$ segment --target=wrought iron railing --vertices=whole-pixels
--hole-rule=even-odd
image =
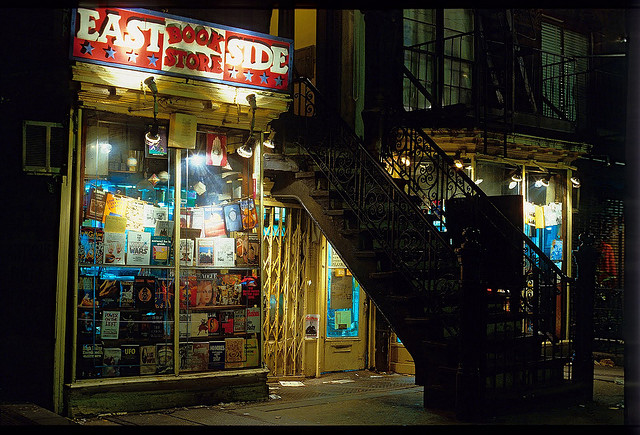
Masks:
[[[380,249],[384,250],[399,272],[409,279],[414,289],[428,301],[426,314],[439,314],[443,308],[446,289],[451,293],[455,290],[445,283],[456,280],[456,257],[452,246],[433,225],[387,172],[383,170],[378,160],[366,150],[361,140],[344,120],[329,109],[316,88],[306,79],[297,79],[294,83],[294,100],[292,112],[301,118],[300,127],[292,140],[303,147],[326,176],[331,186],[341,197],[344,205],[355,214],[359,228],[369,230]]]

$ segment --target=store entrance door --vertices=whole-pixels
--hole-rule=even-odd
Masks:
[[[324,312],[325,337],[323,349],[322,372],[329,372],[364,369],[367,365],[367,311],[366,295],[339,256],[332,248],[331,244],[327,242],[326,272],[326,304]]]

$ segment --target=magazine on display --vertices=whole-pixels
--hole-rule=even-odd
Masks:
[[[151,234],[143,231],[133,231],[129,230],[127,237],[127,256],[126,265],[150,265],[151,241]]]
[[[126,240],[125,233],[106,232],[105,230],[104,236],[103,264],[124,265],[125,263],[125,252]]]
[[[234,238],[222,237],[215,237],[213,245],[213,252],[214,256],[213,261],[213,266],[222,268],[231,267],[235,267],[235,257],[236,243]]]

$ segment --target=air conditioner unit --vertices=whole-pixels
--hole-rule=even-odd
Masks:
[[[66,132],[62,124],[50,122],[28,121],[23,121],[23,157],[22,161],[23,171],[31,174],[48,175],[61,174],[61,169],[66,158],[65,154],[67,138]]]

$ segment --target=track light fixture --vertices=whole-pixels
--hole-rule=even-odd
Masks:
[[[574,175],[570,179],[571,182],[573,187],[575,188],[579,188],[581,184],[579,179],[578,177]]]
[[[245,143],[239,148],[237,150],[238,155],[244,158],[250,158],[253,154],[253,149],[255,141],[254,136],[255,116],[255,112],[257,108],[255,94],[249,94],[246,98],[250,106],[252,114],[249,137]]]
[[[510,177],[512,181],[517,182],[521,182],[523,179],[522,175],[522,171],[520,168],[516,168],[510,173]]]
[[[236,151],[241,157],[246,158],[250,158],[253,154],[253,146],[255,142],[255,140],[251,134],[249,137],[241,147],[236,150]]]
[[[149,146],[153,146],[157,145],[160,140],[159,131],[158,133],[159,128],[157,120],[158,107],[157,100],[157,96],[158,90],[153,75],[144,80],[145,85],[150,89],[153,95],[154,101],[154,113],[153,111],[154,119],[153,124],[149,131],[146,132],[145,137],[145,143]]]
[[[275,131],[272,130],[269,134],[267,138],[263,143],[264,146],[268,148],[273,149],[275,148],[275,144],[273,140],[273,139],[275,135]]]

